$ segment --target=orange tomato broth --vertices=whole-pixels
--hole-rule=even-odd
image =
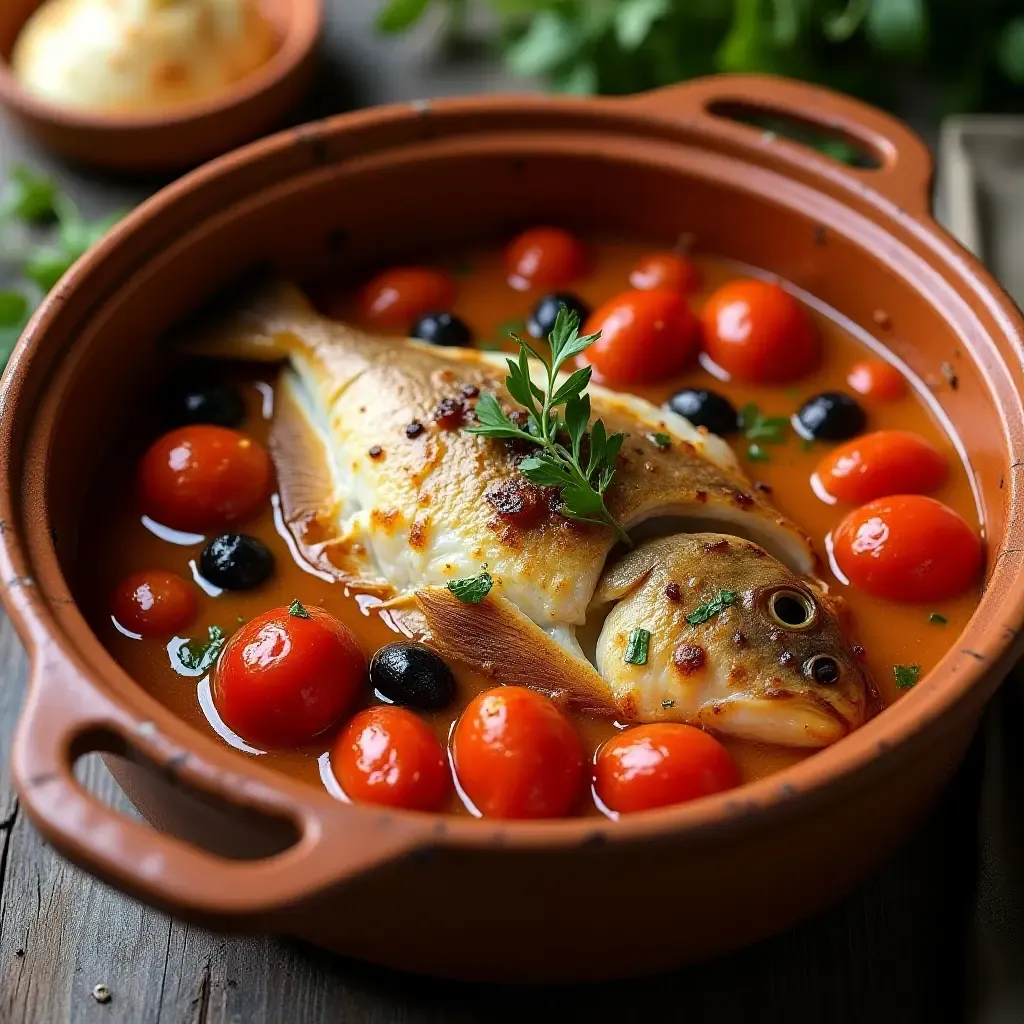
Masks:
[[[161,703],[201,732],[216,735],[198,698],[200,680],[176,673],[165,640],[135,640],[118,632],[110,617],[110,596],[124,576],[145,569],[164,569],[192,579],[191,560],[198,560],[203,544],[184,546],[161,540],[143,525],[134,491],[137,462],[147,445],[168,426],[145,411],[111,453],[90,497],[79,587],[83,605],[99,638],[125,670]],[[833,446],[827,443],[804,444],[791,431],[786,443],[767,446],[770,462],[749,462],[742,433],[729,438],[750,478],[770,486],[773,503],[809,533],[824,568],[825,583],[848,600],[856,635],[886,705],[899,698],[892,667],[919,664],[922,676],[935,665],[967,622],[978,600],[978,589],[935,605],[900,605],[878,600],[841,583],[827,567],[826,538],[850,507],[826,504],[813,492],[810,478],[816,464]],[[353,630],[367,655],[388,643],[403,639],[366,598],[304,570],[293,555],[286,532],[269,501],[260,516],[240,528],[264,541],[275,553],[276,565],[272,579],[254,591],[226,592],[216,599],[199,590],[199,613],[188,634],[202,641],[213,624],[229,635],[240,623],[269,608],[298,600],[325,606]],[[826,390],[850,391],[845,379],[851,367],[868,356],[885,353],[881,344],[803,294],[822,336],[824,357],[819,369],[792,385],[773,387],[722,382],[698,364],[676,379],[634,391],[659,404],[683,386],[704,386],[727,395],[738,409],[754,401],[766,415],[792,415],[807,398]],[[459,289],[452,311],[465,320],[481,347],[494,347],[504,331],[517,330],[544,289],[521,291],[509,287],[498,248],[456,254],[433,262],[452,271]],[[866,430],[897,428],[918,432],[947,456],[950,468],[948,479],[934,494],[976,527],[979,515],[966,468],[938,418],[922,381],[912,379],[906,396],[887,404],[873,404],[857,396],[869,416]],[[563,288],[579,295],[591,307],[629,287],[629,271],[651,245],[632,241],[590,241],[591,267],[586,277]],[[211,377],[232,380],[242,392],[249,412],[241,429],[264,443],[267,437],[275,371],[264,367],[210,364]],[[327,752],[343,721],[308,748],[259,754],[264,764],[341,796],[329,772]],[[721,737],[735,758],[742,780],[754,780],[794,763],[813,752],[783,749]],[[454,666],[459,686],[456,701],[442,712],[424,714],[444,744],[463,708],[477,693],[496,684],[463,666]],[[691,301],[696,311],[714,287],[738,276],[759,273],[720,258],[696,256],[704,282]],[[590,757],[621,725],[575,714],[571,718]],[[331,300],[349,322],[358,323],[355,282],[344,282]],[[589,794],[581,800],[580,813],[600,813]],[[448,810],[467,813],[454,791]],[[946,626],[929,621],[935,611],[947,620]],[[368,685],[362,706],[376,703]],[[511,351],[516,347],[507,338],[501,347]]]

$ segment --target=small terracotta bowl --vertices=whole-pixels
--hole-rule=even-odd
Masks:
[[[786,80],[740,76],[708,79],[631,98],[505,97],[419,102],[332,118],[263,140],[183,177],[135,210],[65,276],[33,318],[0,384],[0,592],[32,656],[30,685],[11,756],[22,807],[58,851],[111,884],[147,902],[218,928],[288,932],[350,956],[443,976],[520,982],[596,979],[655,971],[754,941],[816,910],[861,879],[921,820],[962,758],[986,702],[1020,653],[1024,616],[1024,318],[987,272],[930,219],[928,150],[904,125],[851,99]],[[701,250],[774,271],[865,328],[882,309],[889,317],[882,339],[921,379],[940,378],[948,362],[959,381],[934,399],[968,456],[988,548],[988,576],[976,612],[936,667],[910,693],[842,741],[768,778],[699,801],[628,816],[624,820],[492,821],[339,803],[326,790],[271,770],[188,725],[127,676],[91,630],[75,596],[82,505],[103,451],[160,383],[160,338],[256,265],[302,280],[320,271],[347,276],[431,244],[444,248],[506,237],[523,224],[553,222],[578,230],[669,243],[689,231]],[[872,168],[852,167],[723,115],[737,106],[814,124],[857,142],[874,157]],[[113,812],[77,784],[73,763],[89,751],[99,751],[150,827]]]
[[[265,15],[279,32],[280,44],[274,56],[263,66],[211,99],[150,115],[92,113],[64,108],[29,94],[15,78],[9,62],[16,40],[29,17],[43,0],[4,0],[0,5],[0,103],[7,107],[22,128],[44,146],[76,162],[119,171],[144,172],[179,170],[191,167],[260,136],[280,123],[309,86],[314,68],[315,48],[322,25],[321,0],[261,0]]]

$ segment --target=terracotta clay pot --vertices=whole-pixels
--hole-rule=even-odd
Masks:
[[[261,0],[261,8],[280,36],[280,45],[270,61],[214,97],[153,115],[104,113],[75,110],[42,100],[23,89],[8,66],[14,44],[27,20],[44,0],[2,0],[0,7],[0,99],[23,129],[41,144],[70,159],[103,168],[135,172],[166,171],[192,167],[279,126],[307,89],[313,77],[315,50],[322,23],[321,0]]]
[[[933,223],[929,214],[930,159],[923,144],[899,123],[848,98],[779,79],[730,77],[704,80],[629,99],[498,98],[427,102],[357,113],[279,135],[202,168],[145,203],[72,269],[35,316],[7,371],[0,400],[0,562],[5,600],[32,655],[31,683],[12,758],[24,808],[50,842],[72,861],[142,900],[224,929],[263,929],[292,933],[346,954],[415,971],[465,978],[529,981],[602,978],[654,971],[751,942],[807,915],[855,884],[920,820],[958,764],[986,702],[1017,655],[1024,612],[1021,470],[1024,466],[1022,317],[985,271]],[[593,819],[502,823],[339,805],[327,793],[267,770],[182,723],[127,677],[88,628],[74,596],[78,511],[98,458],[132,408],[128,392],[153,388],[158,340],[167,328],[256,263],[301,276],[330,267],[336,274],[427,246],[505,237],[524,224],[548,222],[666,241],[692,231],[701,248],[773,270],[878,334],[925,380],[951,363],[960,385],[937,398],[970,457],[988,546],[988,578],[976,615],[933,672],[899,702],[840,743],[772,777],[719,796],[614,822]],[[874,155],[876,169],[856,169],[715,113],[737,103],[831,127]],[[104,751],[124,789],[159,832],[102,807],[73,780],[74,759],[90,749]]]

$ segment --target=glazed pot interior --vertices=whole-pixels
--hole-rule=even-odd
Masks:
[[[770,169],[649,132],[612,147],[607,133],[525,130],[514,115],[487,134],[463,138],[404,129],[368,153],[331,154],[329,141],[316,135],[294,137],[293,151],[280,144],[275,162],[240,162],[179,192],[174,202],[128,219],[132,245],[119,248],[116,232],[94,267],[90,297],[77,288],[74,319],[85,328],[64,336],[51,325],[47,358],[61,353],[32,427],[29,450],[46,453],[26,469],[43,477],[46,527],[28,538],[33,561],[43,571],[54,560],[74,597],[79,514],[102,455],[141,404],[154,401],[165,379],[171,330],[239,279],[259,268],[305,281],[317,278],[348,280],[385,264],[457,245],[503,240],[523,225],[554,222],[582,233],[640,238],[669,246],[688,233],[696,251],[716,254],[774,273],[832,309],[863,337],[865,324],[922,381],[948,382],[932,405],[967,452],[992,563],[1006,533],[1012,441],[1006,406],[1012,372],[997,346],[998,312],[987,322],[960,295],[954,275],[940,273],[924,260],[915,230],[867,216],[850,202]],[[66,639],[118,698],[143,706],[149,701],[137,686],[129,696],[123,673],[92,634],[80,629]],[[835,761],[856,735],[810,760]],[[896,709],[889,709],[860,732],[874,732]],[[949,672],[953,650],[935,673]]]

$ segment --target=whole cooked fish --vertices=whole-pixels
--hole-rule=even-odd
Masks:
[[[272,283],[189,332],[186,348],[203,354],[289,363],[281,379],[271,440],[284,518],[305,560],[354,589],[372,592],[446,653],[506,683],[527,684],[561,698],[571,706],[628,720],[675,719],[768,741],[820,747],[864,720],[870,687],[821,594],[771,556],[807,577],[817,565],[808,537],[750,487],[725,441],[644,400],[590,385],[593,416],[627,435],[606,500],[610,512],[634,539],[670,534],[670,539],[643,544],[602,576],[617,540],[611,528],[571,521],[557,512],[557,494],[533,486],[519,472],[517,443],[477,437],[465,431],[480,393],[492,392],[509,411],[516,407],[504,386],[504,358],[472,350],[442,349],[413,340],[382,339],[320,316],[296,287]],[[664,668],[678,624],[650,595],[670,556],[681,566],[693,553],[689,530],[711,526],[756,542],[728,549],[720,588],[743,595],[742,614],[757,615],[755,592],[774,582],[797,588],[816,603],[819,651],[843,667],[842,685],[795,681],[789,665],[774,668],[772,632],[747,627],[751,643],[732,658],[746,673],[734,673],[731,696],[746,699],[714,713],[712,704],[723,704],[722,659],[710,659],[699,698],[693,678],[666,676]],[[653,634],[649,662],[624,674],[613,650],[619,633],[633,620]],[[445,586],[452,579],[476,575],[485,567],[494,581],[493,590],[481,604],[463,604]],[[576,632],[610,607],[593,661],[584,654]],[[808,717],[814,688],[821,689],[819,709],[838,707],[832,728]],[[743,582],[756,551],[762,553],[761,572]],[[789,654],[808,660],[810,648],[802,640]],[[771,681],[785,668],[786,685]],[[741,614],[737,605],[721,621]],[[695,563],[687,580],[701,576]],[[655,625],[641,617],[662,615]]]

